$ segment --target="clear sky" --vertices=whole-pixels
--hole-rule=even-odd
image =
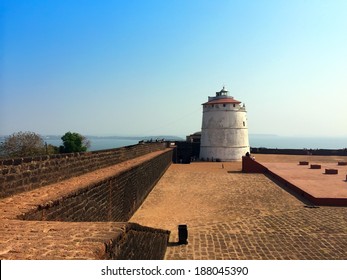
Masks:
[[[293,0],[289,1],[201,0],[118,0],[104,1],[72,0],[1,0],[0,5],[0,136],[19,131],[32,131],[42,134],[63,134],[68,131],[75,131],[87,135],[157,135],[161,134],[182,136],[201,130],[202,104],[225,84],[232,96],[245,103],[248,111],[249,132],[290,136],[347,136],[347,1]]]

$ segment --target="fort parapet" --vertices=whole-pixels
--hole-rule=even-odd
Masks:
[[[38,187],[53,183],[76,176],[138,157],[151,152],[166,149],[167,143],[151,143],[149,144],[142,144],[123,147],[115,149],[80,153],[72,153],[19,158],[0,160],[0,198],[26,191],[34,189]]]
[[[172,148],[166,148],[166,143],[150,143],[103,151],[47,157],[47,156],[2,161],[1,170],[6,170],[2,176],[1,187],[3,197],[0,201],[0,255],[1,259],[163,259],[170,232],[166,230],[146,227],[128,221],[172,162]],[[31,176],[24,177],[24,173]]]

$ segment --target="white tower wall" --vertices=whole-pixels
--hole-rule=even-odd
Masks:
[[[200,159],[207,160],[236,161],[241,159],[243,155],[250,151],[248,135],[248,131],[246,110],[244,106],[240,106],[239,102],[229,97],[226,99],[225,96],[216,98],[218,104],[212,104],[215,102],[213,98],[208,99],[211,100],[203,105],[203,114],[201,138]],[[223,101],[229,102],[231,103],[223,103]]]

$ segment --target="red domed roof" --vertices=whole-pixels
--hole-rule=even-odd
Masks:
[[[222,104],[238,104],[242,103],[240,101],[233,99],[235,98],[228,97],[230,98],[218,98],[214,99],[202,104],[203,105]]]

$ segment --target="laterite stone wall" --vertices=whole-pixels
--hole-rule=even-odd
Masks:
[[[109,166],[131,159],[156,151],[165,149],[167,143],[148,143],[107,150],[90,152],[50,155],[31,157],[0,160],[0,198],[4,197],[25,191],[31,190],[39,187],[93,171],[97,169]]]
[[[39,205],[38,209],[24,216],[24,220],[38,220],[74,222],[103,221],[127,221],[139,207],[157,182],[164,173],[171,163],[172,153],[172,149],[150,160],[135,166],[130,167],[126,170],[120,173],[79,190],[62,199],[55,201],[49,201],[47,204]]]
[[[0,199],[0,221],[3,226],[0,229],[0,259],[124,259],[128,260],[145,259],[163,259],[169,239],[170,232],[166,230],[147,227],[134,223],[128,223],[129,219],[138,208],[172,162],[172,149],[165,149],[137,157],[115,165],[59,182],[16,194]]]

